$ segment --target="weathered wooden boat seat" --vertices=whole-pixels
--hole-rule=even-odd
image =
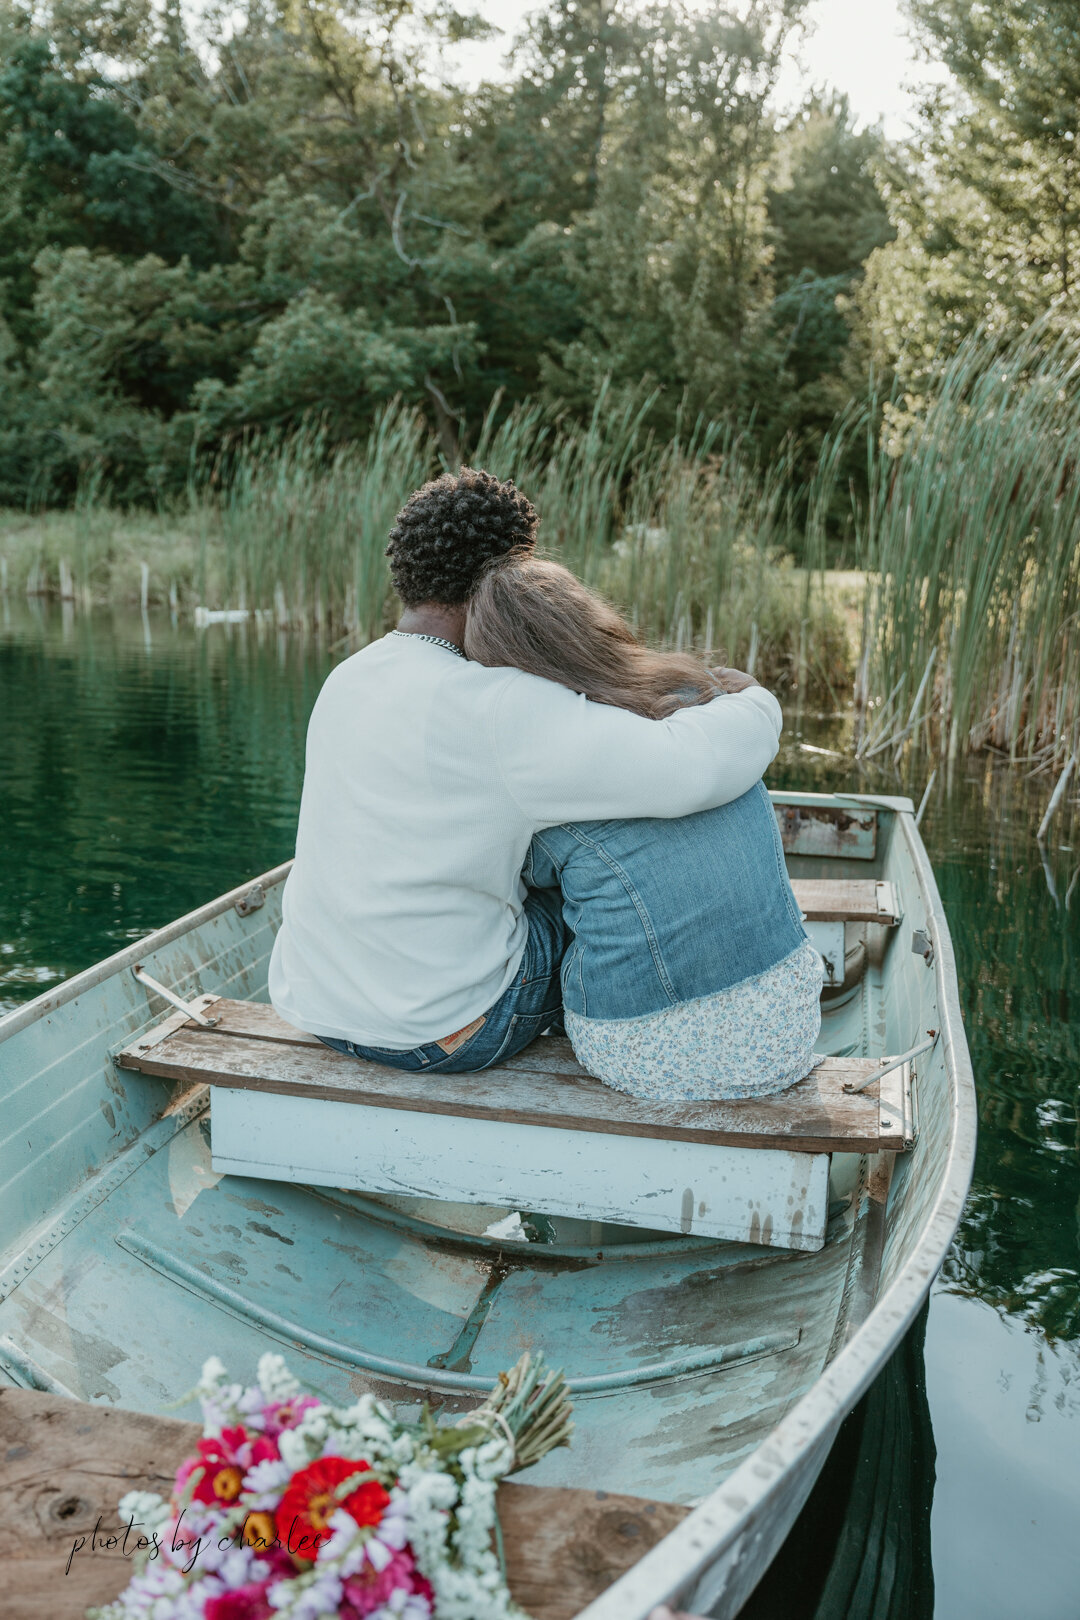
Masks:
[[[892,926],[899,922],[901,914],[895,886],[892,882],[869,879],[793,879],[792,886],[796,899],[807,921],[816,922],[870,922]]]
[[[843,984],[846,976],[846,924],[875,924],[893,928],[900,921],[901,913],[895,884],[887,880],[845,879],[796,879],[791,882],[795,897],[804,915],[806,932],[823,959],[826,988],[833,988]]]
[[[774,1097],[736,1102],[647,1103],[626,1097],[584,1073],[564,1039],[543,1036],[505,1065],[473,1074],[445,1075],[404,1072],[343,1056],[281,1020],[268,1005],[203,996],[194,1006],[214,1022],[210,1028],[177,1011],[117,1055],[119,1065],[181,1082],[210,1085],[213,1166],[223,1172],[507,1207],[804,1249],[821,1247],[827,1218],[829,1156],[835,1151],[904,1151],[912,1142],[910,1080],[906,1064],[858,1093],[845,1092],[881,1066],[870,1059],[829,1058],[796,1086]]]

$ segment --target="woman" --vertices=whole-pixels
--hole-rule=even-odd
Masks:
[[[561,889],[564,918],[573,936],[561,969],[566,1030],[581,1065],[617,1090],[647,1099],[741,1099],[790,1087],[812,1068],[820,1021],[821,960],[805,933],[787,874],[772,805],[760,780],[747,794],[716,809],[672,820],[650,819],[564,824],[535,835],[523,875],[530,887]],[[464,644],[468,657],[491,667],[513,667],[561,683],[589,699],[660,719],[685,706],[704,703],[747,679],[726,671],[713,675],[688,655],[653,653],[638,643],[623,618],[561,566],[523,554],[488,571],[469,600]]]

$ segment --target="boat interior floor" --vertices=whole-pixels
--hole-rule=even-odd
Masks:
[[[177,1393],[192,1388],[204,1356],[218,1354],[237,1377],[249,1377],[267,1344],[279,1347],[304,1383],[340,1402],[368,1389],[394,1401],[466,1408],[528,1347],[564,1369],[574,1389],[576,1430],[573,1448],[553,1453],[529,1476],[536,1484],[586,1486],[686,1504],[713,1490],[805,1393],[872,1305],[892,1152],[838,1147],[833,1156],[828,1228],[820,1251],[803,1253],[561,1218],[533,1224],[538,1241],[506,1242],[484,1234],[506,1208],[464,1207],[218,1174],[211,1163],[207,1085],[191,1081],[159,1119],[98,1171],[0,1273],[0,1377],[12,1383],[142,1410],[196,1416],[194,1404],[175,1408]],[[838,1056],[881,1057],[882,965],[871,924],[863,971],[833,1005],[823,1004],[822,1049]]]
[[[806,1255],[692,1238],[655,1237],[640,1230],[590,1233],[559,1222],[554,1243],[509,1244],[447,1229],[394,1202],[213,1173],[206,1111],[194,1100],[169,1118],[66,1217],[67,1231],[42,1236],[43,1252],[0,1307],[0,1362],[13,1382],[142,1410],[162,1411],[195,1382],[203,1356],[216,1353],[236,1375],[250,1376],[268,1341],[280,1348],[304,1382],[328,1398],[345,1401],[368,1388],[395,1400],[429,1399],[457,1410],[479,1402],[495,1377],[527,1348],[540,1349],[575,1385],[576,1444],[545,1459],[534,1483],[585,1485],[680,1502],[696,1498],[745,1455],[813,1382],[832,1351],[855,1258],[856,1215],[868,1219],[865,1167],[859,1164],[851,1196],[838,1198],[824,1248]],[[491,1223],[507,1211],[471,1211]]]

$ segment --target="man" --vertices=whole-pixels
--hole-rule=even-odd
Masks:
[[[740,689],[657,722],[586,699],[562,686],[515,670],[489,668],[464,658],[466,598],[484,570],[501,556],[535,546],[537,515],[522,493],[481,470],[435,479],[412,496],[398,516],[387,547],[393,581],[405,609],[396,630],[349,658],[328,677],[311,716],[295,866],[288,880],[269,975],[271,1001],[280,1015],[338,1049],[399,1068],[428,1072],[469,1071],[492,1066],[524,1047],[559,1015],[559,970],[567,938],[554,890],[526,891],[520,873],[534,832],[566,821],[685,816],[737,798],[756,782],[776,753],[782,717],[775,697],[738,676]]]

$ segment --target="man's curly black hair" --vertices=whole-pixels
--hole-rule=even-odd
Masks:
[[[450,605],[463,604],[491,561],[511,551],[533,550],[539,516],[530,502],[510,481],[502,482],[483,470],[465,468],[458,475],[446,474],[424,485],[410,497],[395,519],[386,550],[394,586],[402,603],[409,608],[428,602]]]

